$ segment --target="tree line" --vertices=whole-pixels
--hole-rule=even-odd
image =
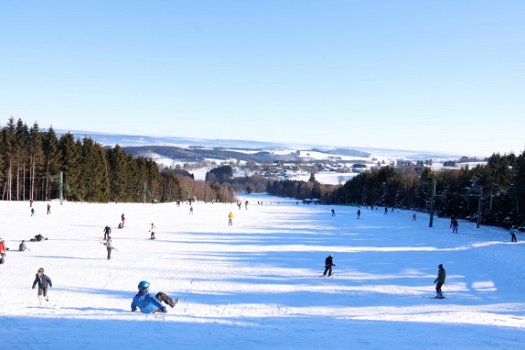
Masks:
[[[308,182],[300,181],[269,181],[267,185],[267,193],[297,198],[318,198],[322,203],[332,204],[392,207],[428,212],[433,207],[437,215],[443,217],[454,217],[462,219],[477,220],[480,213],[482,223],[506,227],[513,225],[524,225],[525,217],[525,152],[517,156],[512,153],[507,155],[493,154],[488,160],[486,165],[478,165],[472,168],[464,167],[460,169],[432,171],[429,167],[420,166],[380,167],[369,172],[359,174],[341,186],[320,185],[312,176]]]
[[[133,157],[125,152],[119,145],[112,147],[104,147],[89,138],[77,139],[69,132],[58,137],[53,128],[42,130],[36,121],[30,128],[20,118],[16,121],[11,117],[6,125],[0,128],[0,195],[2,200],[41,200],[46,201],[58,198],[61,191],[65,200],[99,202],[115,201],[134,202],[183,201],[190,199],[231,202],[235,200],[233,191],[227,186],[206,183],[167,169],[163,170],[151,159],[142,157]]]

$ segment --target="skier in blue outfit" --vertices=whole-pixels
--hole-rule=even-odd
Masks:
[[[174,300],[166,294],[162,292],[158,292],[154,297],[149,291],[150,282],[145,281],[141,281],[138,285],[138,293],[135,295],[131,304],[131,311],[134,312],[138,309],[144,313],[152,313],[159,312],[166,313],[168,309],[160,302],[164,302],[169,305],[173,308],[178,302],[178,298]]]

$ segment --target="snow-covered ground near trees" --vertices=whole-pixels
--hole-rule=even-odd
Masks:
[[[102,204],[52,202],[51,215],[45,215],[45,202],[34,202],[36,215],[31,217],[28,202],[0,202],[1,235],[10,249],[0,270],[0,349],[382,349],[521,349],[525,341],[525,267],[523,234],[518,234],[518,243],[511,243],[508,230],[459,222],[459,234],[451,233],[448,220],[435,218],[433,228],[428,227],[429,215],[418,213],[414,223],[411,212],[396,210],[385,215],[383,211],[361,208],[361,219],[356,218],[357,207],[345,206],[296,205],[294,201],[255,195],[241,198],[249,201],[248,209],[239,210],[235,204],[194,204],[194,215],[189,215],[189,205],[112,203]],[[140,280],[149,280],[152,292],[163,291],[181,301],[166,314],[130,313],[130,303]],[[49,302],[40,303],[31,285],[40,266],[53,281]],[[435,293],[433,284],[439,263],[444,264],[448,277],[443,289],[447,298],[442,300],[431,299]],[[111,260],[106,260],[106,249],[101,243],[106,223],[113,228],[114,253]],[[334,254],[334,278],[321,278],[324,260],[328,254]],[[28,242],[29,252],[16,251],[20,240],[30,238],[38,233],[50,238],[41,242]],[[152,222],[157,226],[157,240],[150,240],[148,231]],[[127,217],[125,228],[116,229],[122,213]],[[233,227],[227,226],[227,214],[234,212]],[[334,207],[336,216],[329,214]]]

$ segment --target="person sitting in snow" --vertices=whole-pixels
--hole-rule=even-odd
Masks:
[[[35,235],[34,238],[31,238],[30,241],[40,241],[49,239],[43,236],[43,235],[39,233],[40,234]]]
[[[26,245],[24,240],[23,239],[19,245],[19,251],[23,252],[24,251],[28,250],[28,249]]]
[[[141,281],[138,285],[138,293],[134,297],[131,304],[131,311],[134,312],[138,309],[144,313],[154,313],[159,312],[166,313],[167,311],[166,307],[161,303],[163,302],[167,304],[173,308],[178,302],[178,298],[174,300],[166,294],[162,292],[158,292],[155,296],[149,292],[149,288],[150,284],[148,281]]]
[[[442,286],[445,282],[446,276],[446,272],[442,264],[438,264],[438,275],[434,282],[436,285],[435,289],[437,293],[436,298],[440,299],[444,298],[441,288]]]

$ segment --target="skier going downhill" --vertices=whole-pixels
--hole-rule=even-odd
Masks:
[[[322,277],[327,276],[329,277],[332,276],[332,267],[335,266],[336,266],[333,262],[333,257],[331,253],[325,260],[325,269],[323,273]]]
[[[438,264],[438,275],[434,282],[436,285],[435,289],[437,293],[436,298],[441,299],[445,298],[444,297],[441,288],[445,282],[446,276],[446,272],[442,264]]]

